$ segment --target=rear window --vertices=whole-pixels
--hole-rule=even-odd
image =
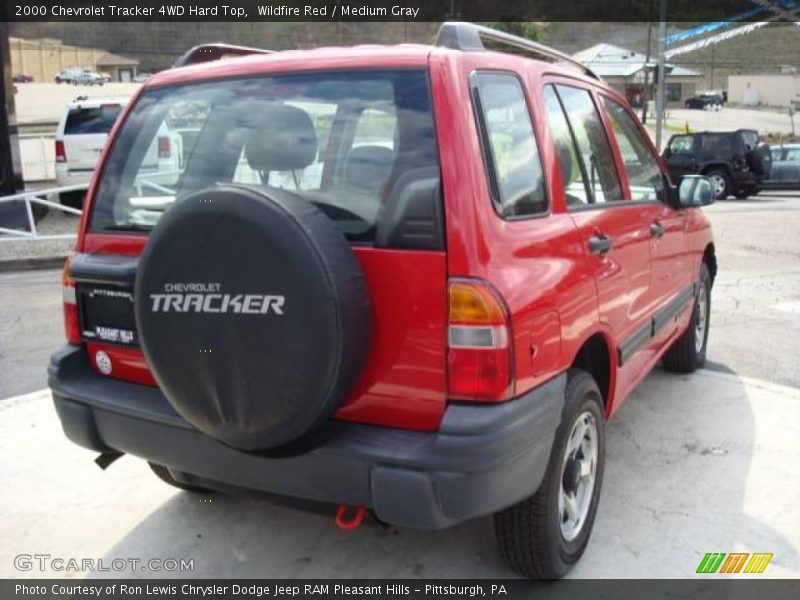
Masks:
[[[109,104],[94,108],[76,108],[70,109],[66,120],[64,134],[68,135],[91,134],[108,134],[121,113],[122,107],[120,104]]]
[[[758,135],[756,131],[747,130],[743,130],[739,132],[745,148],[745,150],[751,150],[755,149],[758,145]]]
[[[409,190],[421,190],[420,182],[435,182],[435,193],[429,194],[431,203],[439,202],[439,166],[427,73],[423,70],[319,72],[209,82],[151,90],[142,95],[120,131],[100,180],[92,222],[92,230],[145,230],[153,227],[165,211],[188,194],[219,183],[282,189],[297,194],[320,208],[350,241],[371,243],[380,232],[382,217],[395,222],[398,214],[390,207],[407,202]]]

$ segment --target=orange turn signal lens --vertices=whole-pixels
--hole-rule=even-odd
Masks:
[[[449,323],[454,324],[506,324],[506,315],[500,300],[485,286],[465,280],[450,280],[449,287]]]

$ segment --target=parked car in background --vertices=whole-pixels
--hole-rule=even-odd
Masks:
[[[152,75],[151,73],[144,72],[140,72],[134,77],[132,81],[135,83],[143,83],[149,79]]]
[[[111,82],[112,78],[111,74],[104,72],[97,73],[103,81],[105,83]]]
[[[771,149],[772,159],[772,169],[769,179],[763,183],[765,188],[774,189],[800,189],[800,144],[795,143],[782,145]]]
[[[96,85],[101,86],[106,83],[105,77],[101,74],[89,69],[84,69],[76,75],[72,82],[75,85]]]
[[[85,69],[82,67],[69,67],[59,71],[54,77],[54,81],[59,84],[64,83],[74,83],[78,77],[82,74]]]
[[[673,135],[663,153],[663,157],[674,180],[689,174],[700,174],[708,176],[714,185],[716,199],[723,199],[731,195],[741,198],[757,193],[763,181],[769,178],[771,163],[770,147],[766,144],[759,142],[758,134],[755,130],[741,129],[733,132],[703,132]]]
[[[128,101],[128,98],[111,97],[103,98],[89,98],[82,96],[67,104],[58,125],[55,141],[57,187],[88,183],[106,142],[108,134]],[[183,142],[179,132],[170,128],[166,121],[160,128],[155,140],[143,157],[143,169],[155,175],[174,173],[180,168],[183,160]],[[63,192],[60,199],[62,204],[77,208],[82,207],[85,191]],[[158,184],[155,176],[155,182],[148,182],[151,187]]]
[[[26,74],[20,73],[13,76],[12,79],[13,83],[26,83],[33,82],[35,78]]]
[[[684,104],[685,108],[690,109],[719,110],[722,108],[725,103],[725,97],[720,93],[715,92],[713,93],[701,93],[686,100]]]

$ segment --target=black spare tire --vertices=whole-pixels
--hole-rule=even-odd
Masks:
[[[166,212],[152,232],[138,266],[135,290],[135,314],[142,350],[158,384],[176,411],[197,429],[230,446],[249,451],[279,446],[296,439],[326,419],[343,399],[363,369],[369,344],[371,313],[364,275],[346,240],[329,219],[312,204],[295,195],[279,190],[264,190],[233,185],[220,185],[189,195]]]
[[[762,143],[750,152],[749,160],[751,168],[755,174],[768,178],[771,173],[771,150],[769,145]]]

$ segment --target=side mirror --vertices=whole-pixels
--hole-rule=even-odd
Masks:
[[[714,188],[712,182],[707,177],[699,175],[687,175],[682,178],[679,185],[678,196],[678,203],[680,208],[688,208],[706,206],[712,204],[715,199]]]

